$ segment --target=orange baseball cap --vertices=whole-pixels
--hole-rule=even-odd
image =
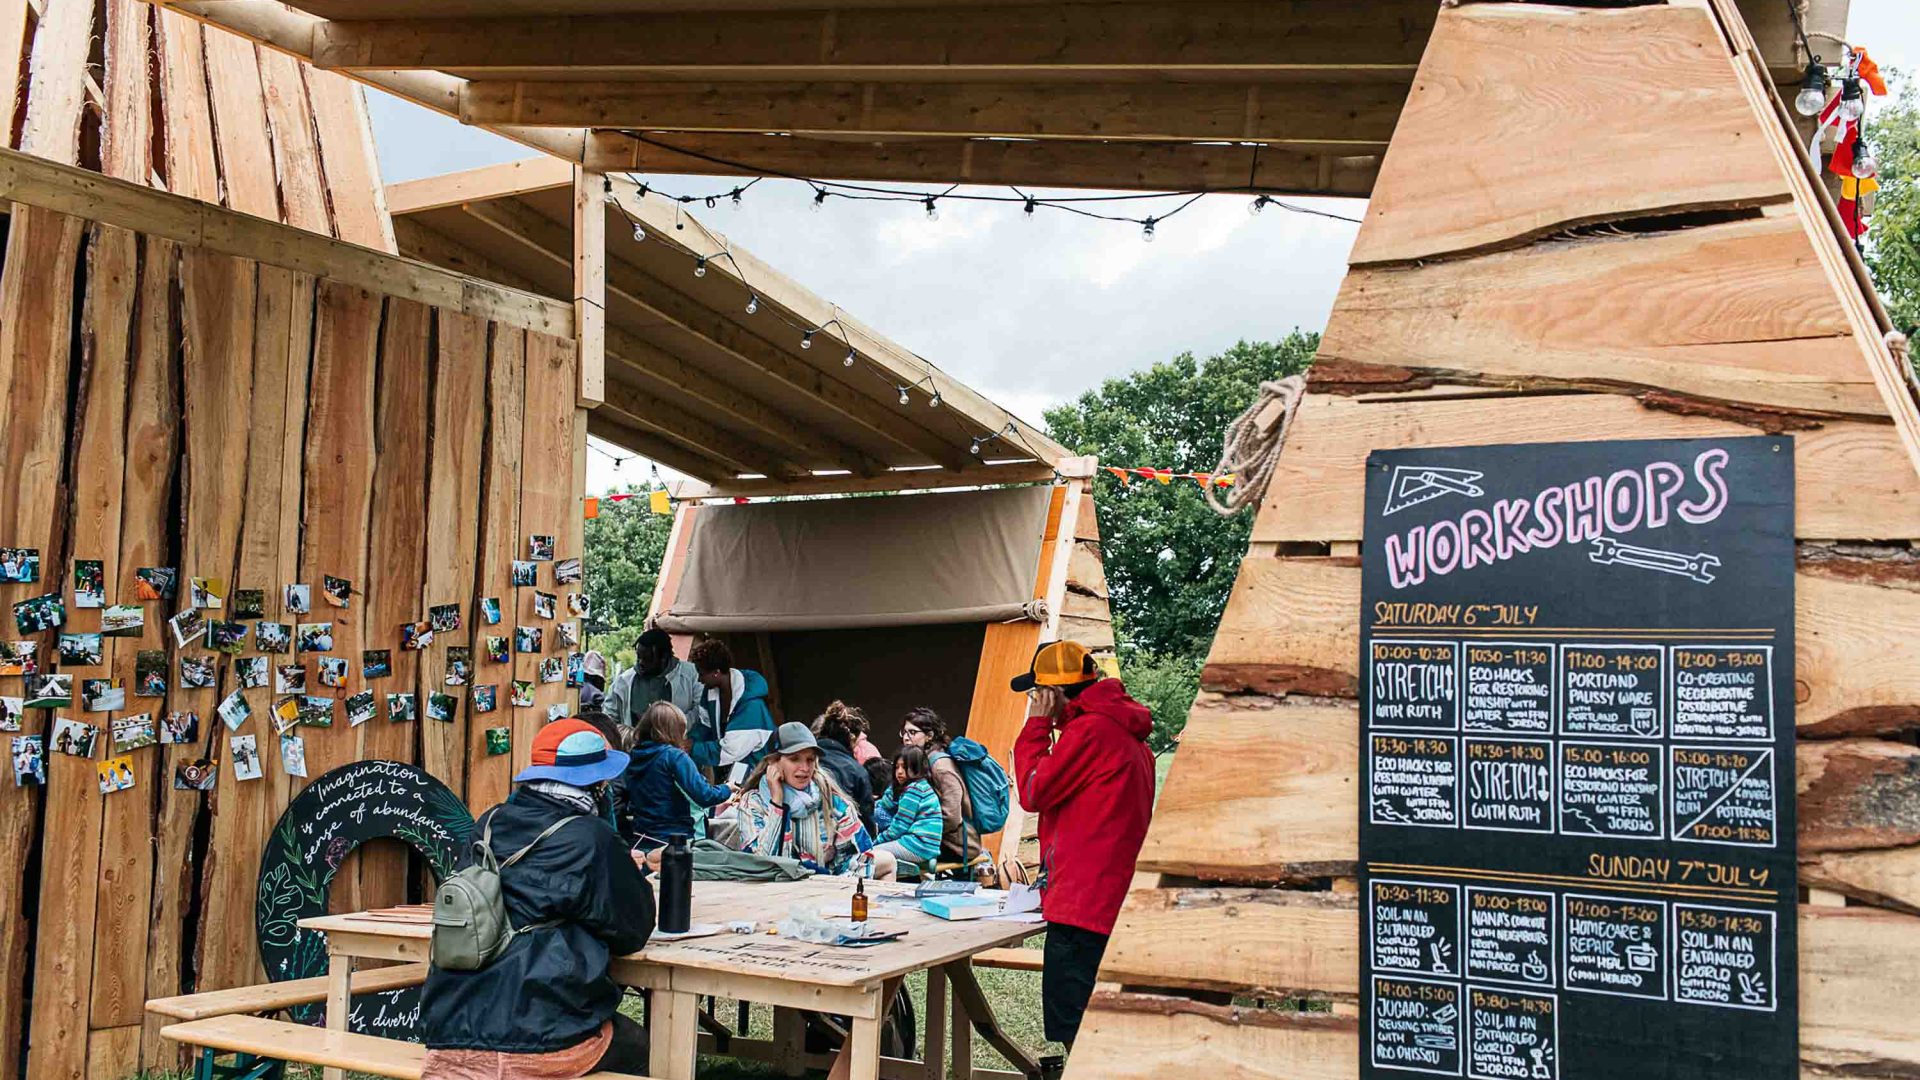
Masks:
[[[1041,645],[1035,653],[1028,672],[1013,678],[1009,685],[1014,692],[1025,693],[1037,686],[1073,686],[1093,679],[1097,673],[1090,651],[1077,642],[1062,640]]]

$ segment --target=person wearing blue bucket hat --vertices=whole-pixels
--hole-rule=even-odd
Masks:
[[[462,855],[460,867],[471,865],[481,844],[492,850],[508,920],[516,932],[498,958],[476,970],[450,970],[430,965],[422,1000],[423,1040],[428,1048],[422,1080],[462,1080],[475,1076],[582,1076],[597,1070],[645,1075],[649,1065],[647,1030],[618,1012],[623,990],[609,978],[609,960],[641,950],[655,927],[655,902],[643,869],[604,817],[607,783],[625,770],[629,759],[589,722],[571,717],[545,725],[534,738],[530,764],[513,777],[516,787],[507,801],[483,813],[474,826],[474,845]]]

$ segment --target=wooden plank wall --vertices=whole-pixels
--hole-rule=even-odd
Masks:
[[[1421,445],[1789,433],[1796,444],[1798,782],[1803,900],[1800,929],[1802,1075],[1809,1077],[1920,1077],[1911,1001],[1920,964],[1920,646],[1920,481],[1895,421],[1911,422],[1915,403],[1875,385],[1880,344],[1821,207],[1755,73],[1730,5],[1650,5],[1611,10],[1488,2],[1442,9],[1311,375],[1313,384],[1260,515],[1137,869],[1163,877],[1129,896],[1101,976],[1128,989],[1100,992],[1067,1071],[1072,1080],[1200,1075],[1348,1080],[1358,1074],[1357,713],[1362,474],[1371,449]],[[1312,1011],[1260,1004],[1305,998]]]
[[[69,630],[96,630],[101,612],[73,607],[70,560],[101,559],[110,603],[133,603],[134,570],[157,565],[228,582],[226,618],[236,589],[264,590],[269,620],[333,622],[334,650],[350,667],[345,687],[310,691],[337,699],[332,727],[303,727],[309,776],[362,757],[420,762],[481,806],[505,793],[510,757],[489,757],[460,687],[442,687],[449,635],[422,654],[400,650],[399,625],[426,620],[429,604],[457,603],[474,629],[479,595],[506,595],[506,560],[524,553],[523,521],[561,537],[560,557],[579,555],[572,341],[110,226],[14,204],[4,219],[7,249],[0,271],[0,380],[13,407],[0,413],[0,440],[11,481],[0,488],[0,543],[41,549],[42,581],[0,586],[0,606],[54,590],[66,597]],[[266,976],[252,947],[259,854],[277,815],[306,782],[282,768],[268,689],[244,691],[255,712],[238,733],[255,735],[266,778],[237,781],[216,705],[238,686],[232,661],[221,660],[215,689],[185,690],[176,683],[181,656],[210,656],[203,642],[177,649],[162,622],[187,603],[148,602],[143,636],[107,640],[107,668],[130,685],[139,649],[165,648],[174,686],[163,699],[129,695],[123,711],[32,710],[22,734],[46,733],[56,716],[83,719],[103,729],[93,759],[50,754],[47,787],[0,787],[0,1075],[83,1079],[178,1067],[178,1053],[144,1029],[147,997],[259,981]],[[95,775],[113,718],[172,710],[200,714],[198,743],[134,750],[136,787],[102,796]],[[336,905],[408,900],[407,854],[373,845],[335,879]],[[528,741],[551,703],[574,704],[564,686],[543,686],[540,709],[512,709],[503,690],[496,720]],[[172,789],[174,768],[205,754],[220,768],[211,794]],[[462,697],[456,724],[425,721],[425,695],[441,689]],[[380,698],[375,719],[349,727],[341,700],[365,687]],[[280,590],[292,582],[313,586],[313,614],[284,616]],[[348,608],[331,608],[319,597],[323,574],[355,582]],[[420,720],[390,721],[386,693],[419,693]],[[362,649],[389,649],[393,675],[364,678]],[[312,685],[315,654],[272,656],[274,663],[304,662]],[[0,694],[22,695],[24,678],[0,679]],[[500,586],[482,582],[478,568],[497,569]]]

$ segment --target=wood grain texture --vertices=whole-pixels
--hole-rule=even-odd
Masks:
[[[336,233],[340,239],[390,253],[398,251],[388,216],[361,89],[337,74],[304,68],[304,72]]]
[[[1799,861],[1799,880],[1804,887],[1827,889],[1867,904],[1899,911],[1912,915],[1920,915],[1920,847],[1908,846],[1895,848],[1803,854]]]
[[[1906,743],[1880,739],[1857,738],[1834,741],[1803,741],[1797,749],[1796,762],[1799,850],[1803,854],[1920,845],[1920,749]]]
[[[1710,15],[1699,8],[1659,6],[1612,10],[1534,5],[1472,5],[1442,10],[1381,171],[1350,261],[1357,264],[1418,259],[1515,242],[1573,224],[1701,207],[1785,201],[1789,191],[1734,74],[1727,49]],[[1620,167],[1626,162],[1660,162],[1660,182],[1649,183],[1644,169]],[[1536,122],[1547,113],[1560,118],[1553,126]]]
[[[86,78],[93,28],[94,0],[46,0],[34,30],[28,66],[25,121],[19,144],[23,151],[66,164],[76,164],[79,158],[81,118],[86,105]]]
[[[1130,985],[1230,992],[1242,996],[1282,998],[1296,996],[1358,998],[1358,900],[1354,893],[1273,889],[1152,888],[1132,890],[1122,910],[1100,968],[1100,980]]]
[[[433,435],[427,481],[427,511],[423,538],[426,571],[420,608],[457,603],[463,616],[460,630],[436,636],[436,647],[420,655],[418,702],[421,719],[421,765],[456,791],[465,790],[470,713],[463,686],[446,687],[447,647],[473,647],[483,632],[477,625],[480,615],[474,601],[480,524],[483,515],[482,470],[487,417],[486,402],[489,325],[474,317],[438,309],[430,422]],[[460,701],[451,723],[428,720],[425,711],[429,696],[445,692]]]
[[[574,486],[574,421],[577,379],[575,346],[571,339],[528,333],[525,364],[524,419],[521,448],[519,531],[513,544],[514,558],[527,558],[528,537],[535,534],[570,538],[582,512]],[[538,586],[518,590],[519,625],[540,627],[543,645],[537,654],[514,653],[514,678],[535,681],[533,708],[513,708],[510,702],[510,687],[502,687],[500,703],[510,722],[513,733],[512,763],[516,771],[529,765],[533,736],[546,722],[548,706],[567,703],[568,690],[564,684],[538,681],[539,662],[551,657],[564,658],[566,651],[558,646],[558,618],[544,619],[533,612],[536,591],[558,596],[563,590],[554,584],[554,563],[544,562],[538,568]],[[556,558],[581,557],[577,551],[556,551]]]
[[[1254,542],[1355,541],[1362,537],[1365,459],[1372,450],[1417,446],[1455,446],[1488,442],[1583,441],[1623,437],[1644,438],[1732,437],[1759,433],[1756,429],[1729,421],[1648,408],[1622,394],[1582,394],[1456,400],[1384,399],[1363,401],[1312,393],[1304,400],[1251,535]],[[1907,464],[1897,435],[1890,425],[1839,420],[1794,433],[1796,489],[1795,533],[1802,538],[1872,537],[1893,539],[1920,538],[1920,480]]]
[[[106,0],[104,34],[106,112],[101,124],[101,170],[108,175],[138,183],[148,183],[152,173],[153,131],[153,86],[149,76],[150,49],[149,8],[137,0]],[[0,41],[0,56],[6,56],[4,41]],[[0,15],[0,25],[9,17]]]
[[[194,199],[216,203],[219,197],[219,179],[203,43],[204,33],[199,24],[167,9],[156,9],[165,139],[164,176],[169,191]]]
[[[1358,1074],[1358,1018],[1324,1013],[1273,1012],[1206,1004],[1181,998],[1131,994],[1095,993],[1066,1072],[1067,1080],[1138,1080],[1183,1075],[1231,1080],[1353,1080]]]
[[[475,605],[475,675],[459,707],[469,724],[466,801],[475,814],[505,799],[511,789],[512,756],[487,754],[483,731],[490,727],[512,727],[509,693],[513,664],[493,664],[484,657],[485,636],[512,636],[519,610],[517,591],[511,586],[510,563],[524,547],[520,526],[521,461],[525,406],[527,332],[494,325],[487,371],[485,443]],[[498,690],[498,709],[491,713],[473,712],[471,689],[493,684]],[[497,597],[502,610],[502,623],[490,626],[478,619],[479,600]]]
[[[1913,980],[1920,967],[1920,917],[1862,908],[1801,907],[1799,924],[1801,1039],[1801,1058],[1810,1075],[1904,1077],[1920,1073],[1920,1038],[1912,1025]]]
[[[280,221],[279,197],[263,87],[254,44],[230,33],[216,32],[204,35],[209,90],[226,205],[232,210]]]
[[[1351,557],[1247,560],[1242,564],[1203,671],[1203,686],[1224,692],[1300,693],[1351,698],[1358,697],[1359,559]]]
[[[257,49],[261,85],[272,142],[273,166],[280,193],[282,220],[287,224],[325,235],[333,235],[331,214],[322,177],[321,164],[301,64],[292,57],[271,49]]]
[[[1397,368],[1407,381],[1557,388],[1657,388],[1686,397],[1771,409],[1885,419],[1887,410],[1851,333],[1836,290],[1819,265],[1798,218],[1784,215],[1655,233],[1536,244],[1520,250],[1407,267],[1354,268],[1344,280],[1319,350],[1315,386],[1337,384],[1344,368],[1359,367],[1373,386]]]
[[[0,63],[6,70],[17,73],[26,52],[29,8],[24,4],[9,4],[0,9]],[[0,114],[10,118],[16,115],[17,108],[24,95],[25,86],[18,78],[0,79]],[[12,127],[10,122],[7,130],[0,138],[0,145],[14,147]]]

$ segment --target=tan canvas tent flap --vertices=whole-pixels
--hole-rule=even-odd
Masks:
[[[1049,509],[1049,486],[1013,489],[704,507],[693,519],[683,582],[656,624],[674,633],[830,629],[1000,621],[1023,617],[1030,603]]]

